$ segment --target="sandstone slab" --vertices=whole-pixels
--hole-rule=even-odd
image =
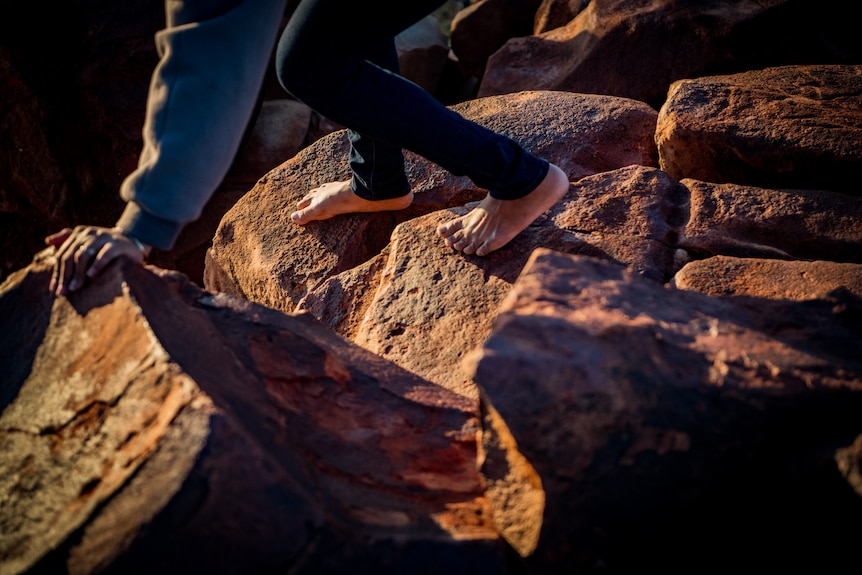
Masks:
[[[0,400],[0,571],[12,574],[34,572],[110,573],[269,572],[274,570],[307,573],[503,572],[502,551],[477,468],[478,405],[415,376],[337,337],[307,314],[287,316],[242,300],[204,292],[181,276],[120,261],[85,290],[57,300],[47,290],[51,261],[46,251],[29,267],[13,274],[0,289]]]
[[[671,283],[675,287],[717,296],[728,295],[742,295],[773,299],[802,300],[827,298],[835,291],[846,290],[862,298],[862,264],[821,261],[792,261],[757,258],[737,258],[726,256],[716,256],[687,263],[674,277]]]
[[[531,573],[656,570],[672,573],[731,569],[741,561],[750,566],[836,570],[851,561],[862,504],[857,488],[859,418],[862,408],[862,364],[859,353],[862,300],[847,291],[819,301],[778,301],[757,297],[722,298],[668,288],[620,266],[596,259],[537,250],[501,307],[492,335],[467,362],[475,381],[508,426],[514,441],[538,473],[546,498],[542,530],[534,553],[525,559],[524,569]]]
[[[862,161],[862,65],[840,65],[783,66],[719,76],[708,76],[678,81],[670,87],[667,100],[661,109],[656,134],[661,168],[677,179],[689,178],[718,183],[733,183],[770,188],[830,190],[857,196],[861,195],[856,180]]]
[[[680,182],[689,190],[690,203],[678,242],[680,247],[699,257],[713,255],[808,260],[821,260],[862,264],[862,199],[840,193],[821,190],[780,190],[733,184],[715,184],[697,180],[685,179]]]

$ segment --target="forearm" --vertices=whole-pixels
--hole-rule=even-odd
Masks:
[[[237,0],[218,15],[194,20],[198,15],[182,13],[190,4],[167,2],[168,27],[155,36],[161,58],[151,82],[143,134],[143,148],[137,169],[122,183],[121,195],[129,204],[116,225],[145,244],[169,250],[184,226],[197,218],[230,167],[252,113],[273,46],[284,7],[284,0]]]

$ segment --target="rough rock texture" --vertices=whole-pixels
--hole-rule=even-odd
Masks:
[[[467,72],[481,78],[488,58],[510,39],[516,37],[529,36],[533,31],[533,24],[536,11],[542,0],[480,0],[471,3],[457,13],[451,23],[451,48],[459,63]]]
[[[667,101],[661,110],[656,133],[656,141],[661,158],[661,168],[676,178],[691,178],[715,182],[730,182],[774,188],[806,188],[835,190],[854,195],[862,195],[856,177],[862,166],[862,65],[842,66],[791,66],[752,71],[733,75],[702,77],[678,82],[671,86]]]
[[[636,2],[629,0],[593,0],[566,26],[538,35],[512,39],[489,59],[478,93],[480,97],[531,89],[559,90],[621,96],[646,102],[658,109],[665,100],[668,86],[676,80],[751,70],[769,66],[837,63],[856,64],[862,56],[862,43],[852,24],[854,20],[851,5],[837,0],[827,0],[812,11],[810,3],[803,0],[749,0],[690,2],[671,0]]]
[[[204,293],[181,276],[119,263],[85,291],[57,300],[46,290],[51,265],[49,249],[29,267],[15,273],[0,287],[0,370],[2,374],[0,436],[0,573],[95,573],[213,572],[376,573],[503,572],[500,541],[490,516],[477,466],[478,405],[412,375],[338,338],[306,314],[289,316],[227,296]]]
[[[347,162],[348,145],[344,132],[325,137],[267,175],[226,214],[207,255],[205,282],[206,289],[234,294],[283,311],[292,311],[297,303],[320,282],[330,276],[355,267],[377,255],[389,242],[390,234],[399,222],[482,198],[486,192],[477,188],[465,177],[457,177],[415,154],[406,154],[408,177],[416,195],[412,208],[398,212],[345,216],[300,227],[289,222],[289,214],[299,199],[312,187],[349,177]],[[628,165],[657,165],[653,140],[656,112],[642,103],[622,99],[559,93],[530,92],[478,100],[454,107],[467,117],[492,129],[502,131],[532,151],[562,167],[571,180]]]
[[[355,343],[429,380],[469,397],[476,397],[479,391],[460,367],[461,358],[488,337],[499,304],[505,298],[532,251],[538,247],[548,247],[564,252],[582,254],[628,264],[656,279],[672,274],[673,250],[658,242],[601,229],[608,221],[599,221],[592,227],[601,231],[572,231],[558,228],[552,221],[556,213],[561,218],[581,205],[579,196],[572,194],[572,200],[523,233],[505,248],[485,257],[467,257],[445,248],[433,232],[436,226],[452,214],[436,213],[401,224],[394,231],[391,242],[385,251],[367,265],[333,276],[309,293],[298,305]],[[624,211],[627,188],[618,190],[619,209]],[[660,186],[654,186],[659,194],[663,191]],[[465,213],[465,208],[452,212]]]
[[[589,4],[590,0],[543,0],[537,9],[534,19],[534,26],[533,33],[537,35],[566,25],[582,10]]]
[[[716,254],[785,259],[819,259],[840,262],[862,263],[862,198],[824,190],[779,190],[729,184],[714,184],[687,179],[681,182],[690,191],[690,205],[683,232],[679,240],[679,246],[698,256]]]
[[[398,35],[395,40],[399,61],[400,73],[432,94],[437,94],[449,51],[448,40],[441,30],[437,20],[434,16],[429,15]]]
[[[681,574],[700,569],[721,572],[743,562],[750,568],[778,569],[791,567],[829,572],[853,561],[853,543],[862,533],[858,519],[862,506],[858,484],[858,439],[862,426],[862,367],[858,344],[862,335],[862,299],[846,292],[827,299],[798,302],[749,297],[723,298],[668,288],[612,263],[537,249],[498,313],[493,334],[468,362],[474,377],[539,475],[546,499],[544,520],[536,551],[523,562],[528,573],[661,571]]]
[[[675,275],[671,283],[677,288],[697,291],[713,296],[742,295],[763,298],[799,301],[813,299],[829,299],[833,293],[846,290],[862,299],[862,264],[842,263],[823,261],[788,261],[754,258],[737,258],[725,256],[717,256],[688,263]]]
[[[432,230],[485,192],[414,155],[406,156],[417,202],[403,213],[348,216],[299,228],[285,219],[298,198],[316,184],[347,177],[346,140],[326,118],[310,114],[302,147],[331,134],[266,174],[257,185],[250,180],[286,152],[243,154],[198,223],[186,229],[167,267],[198,270],[218,224],[207,262],[207,289],[243,296],[273,309],[201,289],[163,270],[118,266],[95,285],[67,299],[48,296],[45,255],[0,288],[0,573],[156,572],[585,573],[780,571],[844,572],[856,564],[862,509],[862,441],[860,391],[862,200],[852,185],[858,163],[859,35],[846,3],[787,0],[715,2],[629,2],[594,0],[580,13],[575,0],[542,3],[579,16],[550,34],[511,42],[498,57],[521,45],[536,51],[509,62],[505,90],[531,90],[463,103],[455,108],[563,166],[572,183],[567,197],[504,248],[483,259],[447,251]],[[53,9],[50,23],[36,14],[41,4],[19,4],[27,18],[0,18],[0,125],[13,135],[1,151],[0,208],[0,241],[9,255],[36,229],[29,214],[74,204],[77,216],[113,209],[76,193],[124,161],[113,122],[142,102],[124,97],[141,70],[139,28],[119,24],[137,5],[98,8],[102,1]],[[591,85],[557,83],[616,96],[536,90],[570,65]],[[287,139],[264,124],[271,106],[263,104],[256,131],[273,151]],[[46,64],[32,48],[46,44],[65,48]],[[268,78],[263,100],[284,98]],[[86,135],[107,125],[104,143]]]

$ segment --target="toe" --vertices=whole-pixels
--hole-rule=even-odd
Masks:
[[[470,244],[466,238],[462,238],[450,244],[455,250],[464,252],[464,249]]]
[[[464,234],[460,231],[453,232],[451,235],[445,236],[445,241],[448,245],[453,247],[460,243],[464,244]]]
[[[290,216],[292,222],[296,224],[300,224],[301,225],[307,223],[307,214],[308,210],[302,210],[302,209],[292,213]]]
[[[460,218],[459,218],[440,224],[437,228],[437,232],[441,237],[448,238],[452,237],[454,233],[455,234],[463,228],[463,224]]]

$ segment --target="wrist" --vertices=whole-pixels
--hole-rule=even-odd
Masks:
[[[127,234],[125,234],[128,239],[137,246],[141,253],[144,260],[146,260],[150,253],[151,247],[145,244],[135,237]]]

